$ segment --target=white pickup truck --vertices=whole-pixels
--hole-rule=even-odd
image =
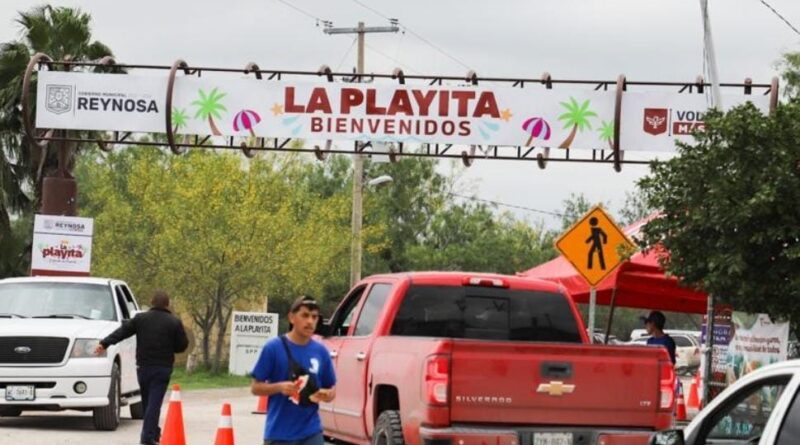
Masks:
[[[677,430],[657,433],[649,443],[653,445],[800,445],[800,360],[792,360],[763,367],[747,375],[725,390],[703,409],[683,431]]]
[[[129,405],[132,419],[142,419],[143,411],[136,373],[135,359],[136,339],[133,337],[111,347],[102,356],[95,355],[94,350],[99,341],[120,326],[122,322],[133,317],[140,308],[126,283],[114,279],[71,277],[26,277],[0,280],[0,416],[18,416],[24,411],[57,411],[69,409],[93,412],[94,426],[99,430],[115,430],[119,423],[121,406]]]

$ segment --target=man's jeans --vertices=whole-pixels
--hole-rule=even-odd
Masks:
[[[158,366],[142,366],[137,368],[137,376],[141,394],[142,402],[144,409],[144,416],[140,443],[156,443],[160,440],[161,430],[159,427],[159,420],[162,403],[168,386],[172,371],[172,367]]]
[[[263,445],[325,445],[323,433],[319,433],[305,439],[294,441],[269,441],[265,440]]]

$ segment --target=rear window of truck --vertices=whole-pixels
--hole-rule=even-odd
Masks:
[[[480,287],[428,286],[415,285],[410,287],[403,299],[390,333],[397,336],[461,338],[465,339],[578,343],[582,341],[577,323],[567,299],[562,294],[543,292]]]

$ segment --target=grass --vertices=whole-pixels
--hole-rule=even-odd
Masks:
[[[232,375],[226,372],[215,374],[209,371],[203,370],[198,370],[188,375],[185,368],[174,368],[170,384],[179,384],[182,390],[192,390],[221,388],[246,387],[250,385],[251,379],[245,376]]]

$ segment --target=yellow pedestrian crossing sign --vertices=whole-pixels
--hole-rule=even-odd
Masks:
[[[631,250],[635,247],[613,220],[601,207],[597,206],[591,210],[569,229],[556,241],[555,246],[592,287],[600,282],[622,263],[623,259],[619,252]]]

